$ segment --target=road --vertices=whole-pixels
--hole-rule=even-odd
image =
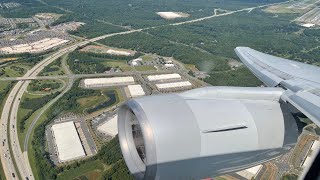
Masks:
[[[7,179],[13,179],[12,172],[16,176],[18,175],[13,163],[13,161],[17,162],[18,171],[22,178],[34,179],[27,155],[27,151],[22,152],[19,144],[18,137],[18,132],[15,130],[16,126],[16,119],[21,97],[27,88],[30,82],[31,81],[19,81],[13,88],[5,102],[3,111],[1,115],[1,121],[2,125],[0,129],[2,143],[5,139],[6,141],[5,146],[1,146],[0,151],[1,162]],[[213,18],[218,17],[229,15],[238,12],[245,11],[249,10],[253,8],[260,8],[273,5],[285,3],[290,1],[285,1],[287,2],[276,3],[259,6],[232,11],[220,14],[187,21],[165,25],[145,28],[135,30],[131,30],[117,33],[108,34],[87,40],[74,44],[59,50],[55,53],[49,56],[36,65],[23,76],[23,78],[34,78],[42,71],[44,67],[48,65],[55,60],[63,55],[76,49],[77,47],[85,45],[91,42],[93,42],[110,37],[118,35],[123,35],[150,29],[167,26],[187,24],[201,21]],[[11,155],[9,148],[11,147],[12,151]],[[8,135],[7,128],[9,131],[9,137]],[[8,125],[12,125],[12,127],[8,127]],[[8,144],[10,141],[10,145]]]
[[[154,74],[163,73],[163,74],[167,73],[171,73],[174,71],[166,70],[157,71],[151,70],[153,71],[149,71],[131,72],[117,72],[108,74],[108,73],[87,74],[73,74],[67,75],[49,76],[42,76],[24,77],[10,77],[0,78],[0,81],[18,81],[37,80],[47,80],[58,79],[69,78],[73,79],[78,78],[100,77],[105,77],[122,76],[126,76],[133,75],[137,73],[141,74],[142,75]]]
[[[42,114],[58,100],[67,92],[71,89],[74,81],[73,79],[69,79],[68,85],[64,90],[64,91],[57,96],[43,107],[42,109],[33,120],[30,126],[29,127],[24,140],[24,152],[27,152],[28,150],[28,144],[31,132],[37,122],[40,118]]]

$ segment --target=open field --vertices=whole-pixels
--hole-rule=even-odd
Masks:
[[[102,172],[109,167],[105,165],[99,160],[94,160],[96,161],[85,162],[75,169],[67,170],[59,174],[57,179],[59,180],[63,180],[67,179],[71,180],[76,179],[83,179],[94,180],[93,178],[97,179],[101,178],[102,174]]]
[[[60,80],[35,80],[31,82],[27,89],[27,93],[37,95],[44,95],[53,93],[59,90],[62,90],[66,83],[64,81]]]
[[[16,63],[3,67],[0,68],[0,77],[16,77],[24,75],[30,67],[25,65],[21,63]]]
[[[153,59],[153,55],[147,54],[145,55],[144,55],[141,57],[143,61],[152,61]]]
[[[35,17],[39,18],[40,19],[55,19],[55,20],[60,18],[62,15],[63,14],[49,13],[38,13],[34,15],[36,16]]]
[[[67,62],[70,69],[73,73],[77,74],[104,73],[110,71],[112,67],[113,68],[119,69],[122,71],[128,71],[132,70],[132,67],[127,64],[127,59],[131,59],[135,57],[117,56],[113,56],[97,54],[86,53],[77,51],[75,51],[69,54]]]
[[[87,96],[89,97],[85,97],[78,99],[77,98],[77,103],[79,103],[80,107],[78,108],[82,108],[80,109],[84,110],[88,108],[96,106],[101,103],[105,101],[106,100],[104,96]]]
[[[306,12],[311,9],[315,7],[317,2],[319,2],[319,0],[303,0],[301,1],[294,1],[283,4],[278,5],[270,6],[264,9],[265,12],[274,13],[302,13]]]
[[[61,63],[62,61],[67,59],[68,55],[66,55],[68,54],[64,55],[60,58],[53,62],[47,66],[41,71],[39,75],[42,76],[51,76],[64,75],[65,73]]]
[[[165,19],[170,20],[178,18],[186,18],[190,16],[190,15],[185,13],[179,12],[157,12],[158,15]]]
[[[194,64],[184,64],[185,68],[187,68],[189,70],[194,71],[198,71],[198,70]]]
[[[306,13],[300,17],[296,19],[296,21],[301,22],[317,25],[320,25],[320,7],[317,7],[313,9]]]
[[[95,53],[108,54],[112,55],[127,56],[134,56],[135,52],[135,51],[123,49],[113,48],[106,47],[93,45],[88,45],[80,50],[80,52],[90,52]]]
[[[292,4],[293,5],[288,6],[288,8],[297,9],[305,9],[309,8],[313,6],[320,1],[318,0],[303,0],[301,1],[297,1]]]
[[[138,71],[148,71],[155,70],[157,69],[153,66],[135,66],[134,68]]]

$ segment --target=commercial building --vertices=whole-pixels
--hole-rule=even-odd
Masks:
[[[107,135],[109,135],[113,137],[117,135],[118,133],[118,129],[117,122],[118,116],[116,115],[114,116],[110,119],[105,122],[97,127],[97,130]]]
[[[164,67],[171,68],[169,67],[174,67],[175,66],[172,60],[166,60],[164,65],[166,66]]]
[[[138,59],[134,59],[131,61],[131,65],[134,66],[138,66],[139,64],[140,63],[144,60],[141,58],[136,58]]]
[[[59,162],[64,162],[77,159],[86,156],[86,155],[81,142],[78,134],[73,121],[62,123],[61,123],[53,125],[51,128],[55,143],[56,143],[56,149],[58,154]]]
[[[125,85],[134,84],[134,78],[130,76],[126,77],[120,77],[104,78],[100,78],[86,79],[83,81],[86,88],[102,87],[113,86],[121,86]]]
[[[70,41],[68,40],[57,38],[46,38],[29,44],[19,44],[17,45],[0,48],[0,52],[6,53],[7,54],[26,53],[36,53],[48,50],[55,47],[66,43]]]
[[[189,81],[182,81],[180,82],[164,83],[160,84],[156,84],[156,88],[157,87],[159,91],[163,91],[171,89],[172,90],[180,90],[187,89],[193,86],[192,85]]]
[[[165,67],[170,68],[170,67],[174,67],[174,64],[167,64],[169,63],[165,64]]]
[[[167,74],[155,75],[151,75],[147,77],[149,81],[157,81],[168,80],[177,79],[181,79],[181,76],[179,74],[175,73],[171,74]]]
[[[307,156],[302,165],[302,169],[303,168],[309,167],[312,163],[313,161],[311,157],[309,156]]]
[[[133,99],[135,97],[144,96],[145,94],[145,93],[141,85],[129,85],[128,87],[130,95]]]
[[[248,169],[246,169],[242,171],[237,172],[236,174],[240,175],[241,176],[246,179],[251,180],[251,179],[256,177],[257,173],[258,174],[262,167],[262,165],[258,165],[253,167],[252,167]]]
[[[312,163],[312,159],[311,157],[314,151],[317,152],[320,148],[320,141],[318,140],[314,140],[316,141],[313,141],[310,148],[304,161],[301,166],[304,167],[302,168],[309,167]]]
[[[316,140],[317,141],[314,141],[311,147],[312,152],[313,151],[318,151],[316,150],[320,149],[320,141]]]

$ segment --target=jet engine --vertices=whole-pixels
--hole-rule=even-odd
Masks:
[[[295,145],[299,133],[296,122],[291,115],[285,103],[281,102],[281,96],[284,90],[280,88],[205,87],[178,94],[166,94],[144,97],[130,100],[120,107],[118,114],[118,127],[120,144],[124,159],[131,173],[138,179],[198,179],[217,176],[225,173],[239,171],[263,163],[279,156],[289,151]]]

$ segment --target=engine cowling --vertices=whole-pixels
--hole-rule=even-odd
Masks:
[[[126,163],[131,173],[138,179],[196,179],[215,176],[244,169],[270,160],[290,150],[297,140],[298,132],[296,123],[284,107],[279,101],[283,90],[278,88],[246,88],[224,87],[209,87],[192,90],[178,94],[166,94],[146,97],[130,100],[120,107],[118,114],[118,125],[120,145]]]

